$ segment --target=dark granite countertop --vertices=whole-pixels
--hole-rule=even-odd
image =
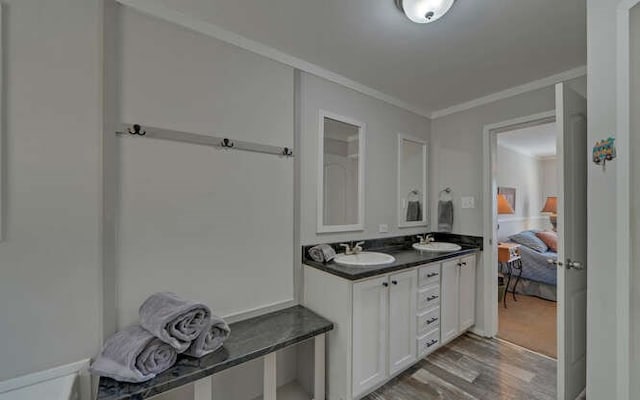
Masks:
[[[333,262],[322,264],[309,259],[304,261],[305,264],[337,276],[350,280],[357,280],[384,274],[409,268],[430,263],[463,256],[479,252],[481,248],[475,247],[464,247],[458,251],[444,253],[440,252],[428,252],[411,249],[388,249],[390,250],[381,249],[376,251],[392,255],[396,259],[394,263],[380,266],[362,267],[343,266]]]
[[[396,260],[391,264],[379,266],[363,267],[343,266],[334,262],[320,263],[309,258],[307,253],[310,246],[306,246],[303,250],[303,263],[309,266],[343,278],[349,280],[358,280],[401,270],[430,263],[463,256],[482,251],[482,238],[472,236],[438,233],[434,233],[436,241],[444,241],[458,244],[463,248],[459,251],[447,252],[435,252],[419,251],[412,248],[412,244],[417,240],[412,236],[399,237],[366,241],[365,246],[365,251],[372,251],[385,253],[394,256]],[[337,244],[332,242],[331,246],[337,249]]]
[[[286,309],[230,324],[231,334],[220,350],[199,359],[181,355],[173,367],[149,381],[137,384],[118,382],[112,379],[101,377],[99,385],[97,400],[145,399],[190,383],[240,364],[260,357],[288,346],[304,341],[333,329],[333,323],[302,306],[295,306]]]

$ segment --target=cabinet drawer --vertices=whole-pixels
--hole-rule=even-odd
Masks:
[[[417,339],[418,356],[423,357],[428,354],[432,352],[438,348],[440,344],[440,330],[436,329]]]
[[[417,330],[418,328],[418,337],[437,328],[439,328],[440,324],[440,307],[438,306],[422,314],[418,315]]]
[[[435,306],[440,304],[440,285],[421,289],[418,293],[418,303],[417,308],[419,313],[423,312]]]
[[[419,287],[424,287],[434,285],[440,283],[440,264],[434,264],[419,268]]]

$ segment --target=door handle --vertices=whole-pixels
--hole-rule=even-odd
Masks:
[[[572,261],[571,259],[567,259],[565,264],[561,261],[551,260],[553,259],[549,259],[546,261],[550,264],[553,264],[559,266],[565,266],[569,271],[570,269],[583,270],[584,268],[584,264],[583,266],[582,262],[576,261]]]
[[[572,261],[571,259],[567,259],[566,262],[566,268],[569,269],[584,270],[584,267],[582,263],[578,261]]]

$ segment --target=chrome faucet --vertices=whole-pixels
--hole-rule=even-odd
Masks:
[[[361,242],[357,242],[354,246],[352,241],[351,244],[350,244],[343,243],[339,245],[345,248],[345,254],[348,255],[354,255],[359,253],[363,251],[363,247],[361,246],[366,242],[362,241]]]
[[[435,242],[435,240],[432,234],[427,234],[423,235],[417,235],[416,237],[420,240],[420,244],[427,244],[433,242]]]

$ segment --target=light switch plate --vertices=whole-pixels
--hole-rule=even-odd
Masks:
[[[461,197],[461,208],[464,209],[471,209],[475,208],[475,198],[471,196],[467,196],[469,197]]]
[[[379,233],[388,233],[388,229],[389,229],[387,224],[380,224],[379,227]]]

